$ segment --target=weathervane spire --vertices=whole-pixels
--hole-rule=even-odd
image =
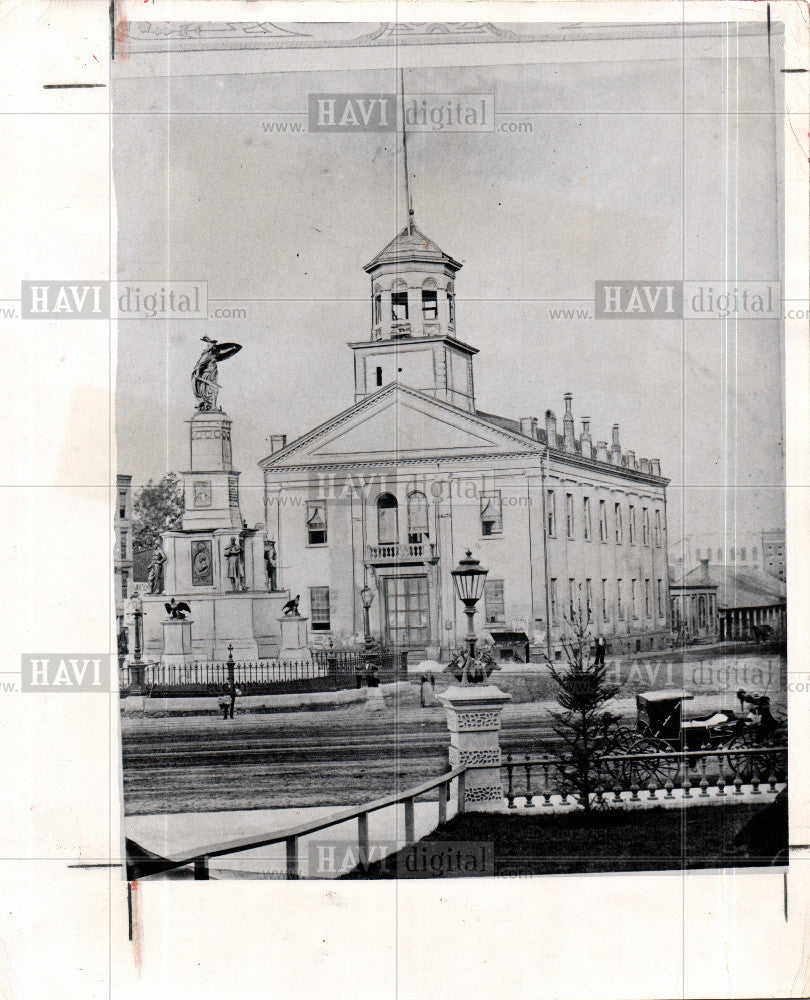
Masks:
[[[400,68],[400,77],[401,110],[402,124],[402,140],[405,192],[407,216],[407,225],[408,235],[412,234],[413,209],[412,205],[410,189],[410,182],[408,166],[405,108],[404,73],[404,69]]]

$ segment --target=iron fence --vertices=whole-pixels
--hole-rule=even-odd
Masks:
[[[787,747],[774,746],[735,750],[727,748],[710,750],[615,754],[598,758],[594,763],[592,805],[630,804],[655,800],[662,801],[678,797],[686,800],[743,794],[743,788],[755,795],[766,791],[774,793],[787,785]],[[537,799],[543,806],[579,803],[580,795],[575,789],[571,770],[558,761],[548,757],[508,754],[500,766],[505,773],[505,798],[510,809],[517,808],[517,799],[523,799],[524,807],[533,808]]]
[[[274,660],[215,662],[195,662],[176,666],[153,663],[141,667],[142,679],[139,686],[145,694],[156,697],[214,696],[220,694],[233,682],[242,695],[295,693],[343,690],[366,685],[372,676],[381,684],[407,679],[407,654],[402,651],[377,651],[370,655],[354,650],[315,650],[310,661],[284,661]],[[136,680],[135,670],[130,664],[119,668],[119,690],[125,694],[131,691]]]

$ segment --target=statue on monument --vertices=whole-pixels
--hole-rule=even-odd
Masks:
[[[232,591],[239,591],[244,590],[244,571],[243,554],[241,545],[237,543],[236,536],[231,536],[229,546],[225,549],[224,554],[226,558],[227,568],[227,572]]]
[[[164,565],[167,560],[166,554],[163,550],[161,542],[157,541],[153,553],[148,576],[149,589],[150,594],[162,594],[164,590]]]
[[[282,617],[300,617],[299,607],[300,595],[295,595],[297,596],[285,603],[282,608]]]
[[[268,591],[275,592],[277,588],[277,555],[274,540],[267,540],[264,544],[264,556]]]
[[[201,340],[208,345],[204,350],[194,368],[192,374],[192,385],[194,394],[198,402],[197,409],[202,412],[216,410],[219,385],[217,381],[217,363],[233,356],[241,350],[241,345],[234,343],[220,343],[204,335]]]

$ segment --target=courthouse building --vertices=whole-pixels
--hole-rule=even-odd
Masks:
[[[263,460],[267,535],[277,543],[279,586],[301,596],[301,612],[309,616],[312,632],[337,645],[364,636],[362,588],[371,589],[370,629],[376,639],[413,650],[415,655],[445,655],[465,633],[466,623],[450,574],[468,548],[490,572],[475,622],[513,655],[560,656],[572,607],[590,613],[594,633],[603,632],[613,653],[658,648],[668,639],[670,628],[665,479],[657,459],[640,458],[622,447],[617,423],[609,440],[593,440],[588,417],[576,428],[571,395],[565,395],[561,420],[549,409],[542,418],[500,416],[476,406],[474,360],[478,350],[466,342],[455,321],[455,280],[461,266],[411,223],[365,267],[371,283],[369,335],[349,342],[354,362],[355,404],[288,444],[281,432],[271,437],[272,453]]]

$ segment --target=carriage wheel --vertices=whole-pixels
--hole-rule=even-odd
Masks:
[[[621,760],[619,761],[609,761],[603,764],[603,784],[611,790],[617,785],[624,788],[633,782],[632,761]],[[638,737],[634,731],[623,729],[616,733],[609,749],[606,749],[605,756],[628,754],[634,752],[633,746]]]
[[[679,768],[679,758],[672,757],[633,762],[637,772],[636,780],[638,784],[647,787],[651,781],[655,781],[660,787],[664,787],[669,780],[675,781],[677,777]],[[643,737],[636,740],[630,752],[639,754],[672,753],[672,747],[665,741],[652,737]]]
[[[787,756],[786,733],[778,730],[763,742],[762,736],[755,732],[744,732],[734,737],[727,746],[728,754],[727,758],[735,778],[738,774],[744,785],[750,783],[753,777],[755,766],[760,783],[767,783],[773,773],[779,782],[787,777]],[[755,756],[740,753],[736,751],[756,749],[768,745],[781,747],[771,753]]]

